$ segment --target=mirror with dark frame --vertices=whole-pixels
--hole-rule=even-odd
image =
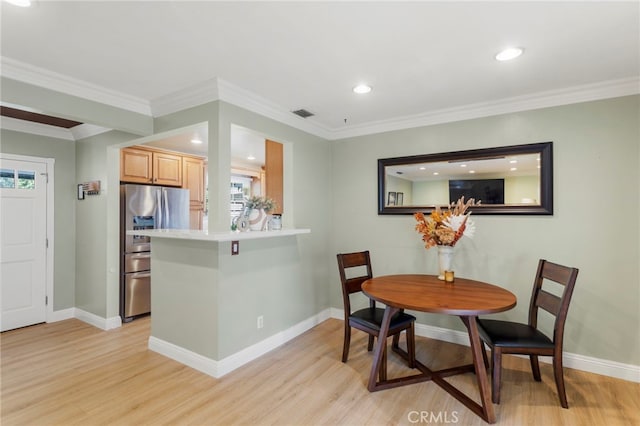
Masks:
[[[473,214],[500,214],[553,215],[553,185],[552,142],[530,144],[382,159],[378,159],[378,214],[412,214],[418,211],[429,211],[438,206],[446,206],[464,196],[466,200],[473,198],[481,204],[471,207]]]

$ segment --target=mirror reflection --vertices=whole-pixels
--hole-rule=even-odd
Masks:
[[[418,206],[431,204],[444,205],[456,200],[463,196],[467,199],[473,198],[485,205],[520,204],[540,205],[540,154],[526,154],[522,155],[505,156],[500,158],[484,158],[464,160],[458,160],[391,166],[385,168],[387,196],[386,206]]]
[[[488,213],[551,214],[551,142],[544,143],[407,157],[403,157],[379,160],[379,214],[404,214],[450,204],[463,196],[467,199],[474,198],[481,205],[473,208],[476,213]]]

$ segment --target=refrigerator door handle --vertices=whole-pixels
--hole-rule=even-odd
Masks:
[[[162,202],[161,193],[158,189],[158,191],[156,191],[156,216],[157,222],[154,227],[157,229],[159,229],[163,228],[163,219]]]
[[[168,190],[164,189],[163,190],[162,189],[164,201],[163,199],[163,205],[165,212],[165,218],[164,216],[165,223],[163,224],[163,228],[169,228],[169,223],[170,225],[171,221],[169,213],[169,204],[167,191]]]

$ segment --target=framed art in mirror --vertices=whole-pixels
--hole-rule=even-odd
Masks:
[[[391,158],[378,159],[378,214],[412,214],[418,211],[428,212],[438,206],[446,206],[463,196],[467,199],[472,198],[481,204],[471,207],[474,214],[553,215],[553,142],[538,143]],[[399,193],[402,201],[398,202]]]

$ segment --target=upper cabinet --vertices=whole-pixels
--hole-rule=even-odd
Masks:
[[[153,152],[153,183],[158,185],[177,186],[181,187],[183,182],[182,165],[182,156],[178,155],[161,152]]]
[[[135,146],[121,149],[120,181],[124,183],[135,183],[179,187],[189,190],[190,208],[190,229],[202,229],[205,212],[205,172],[206,162],[205,158],[140,146]]]
[[[183,174],[182,170],[183,164],[183,157],[176,154],[139,147],[132,147],[121,149],[121,162],[120,167],[121,173],[120,180],[123,182],[151,184],[182,187]]]
[[[190,204],[204,208],[204,186],[205,178],[204,180],[205,163],[203,158],[191,157],[184,156],[182,160],[183,162],[182,168],[183,172],[183,187],[190,190]]]
[[[270,213],[278,214],[282,214],[283,210],[283,171],[284,167],[283,154],[283,146],[281,143],[269,140],[265,140],[265,152],[264,179],[261,181],[265,182],[264,194],[268,197],[273,199],[276,203],[276,208]]]
[[[190,193],[190,229],[202,229],[205,212],[205,162],[204,158],[184,156],[182,160],[183,164],[182,168],[183,172],[183,188],[189,189]]]

